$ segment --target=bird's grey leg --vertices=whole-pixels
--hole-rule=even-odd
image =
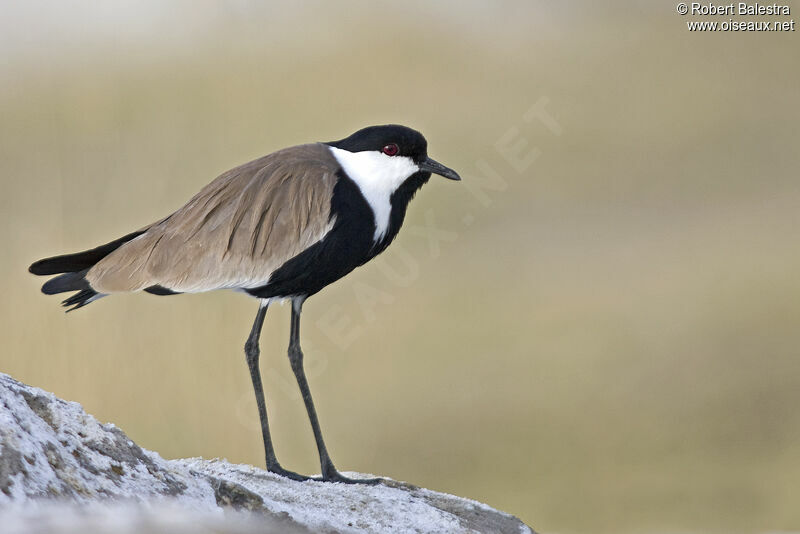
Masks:
[[[259,367],[259,359],[260,353],[259,340],[262,327],[269,302],[266,298],[261,303],[249,336],[245,344],[245,353],[256,398],[265,450],[267,471],[296,480],[307,480],[310,478],[284,469],[279,463],[276,457],[270,434],[265,401]]]
[[[373,484],[378,483],[382,479],[352,479],[345,477],[338,472],[330,458],[325,445],[309,386],[304,372],[303,361],[303,355],[300,345],[300,318],[302,307],[305,297],[297,297],[292,300],[291,330],[288,354],[291,366],[296,378],[309,417],[319,454],[322,477],[323,481]]]

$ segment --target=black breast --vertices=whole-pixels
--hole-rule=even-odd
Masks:
[[[251,295],[261,298],[286,297],[298,295],[311,296],[381,253],[394,239],[402,225],[408,204],[416,192],[430,177],[430,173],[417,173],[404,182],[391,198],[392,209],[387,233],[379,243],[374,242],[375,225],[374,213],[358,187],[344,172],[340,170],[338,181],[334,188],[331,204],[331,216],[336,218],[334,226],[324,238],[285,263],[273,273],[267,285],[247,290]]]
[[[347,175],[340,171],[338,180],[334,188],[331,204],[331,217],[335,217],[335,223],[330,232],[320,241],[286,262],[273,273],[268,284],[262,287],[246,290],[252,295],[260,298],[283,297],[298,295],[310,296],[348,273],[371,258],[375,225],[373,213],[358,187]]]

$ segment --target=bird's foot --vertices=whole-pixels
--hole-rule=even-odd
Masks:
[[[354,479],[346,477],[334,469],[325,473],[320,477],[316,477],[312,480],[327,482],[336,482],[348,484],[354,484],[375,485],[384,481],[380,478]]]
[[[311,477],[299,474],[289,470],[285,469],[279,465],[274,465],[267,468],[268,472],[293,480],[298,481],[302,481],[315,480]]]

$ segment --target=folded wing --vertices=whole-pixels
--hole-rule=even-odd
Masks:
[[[145,232],[120,246],[89,269],[85,277],[93,290],[105,294],[140,290],[156,286],[174,292],[198,292],[227,288],[252,288],[266,285],[272,273],[284,263],[323,238],[333,226],[330,204],[338,166],[325,145],[313,144],[285,149],[233,169],[218,177],[172,215],[148,228]]]

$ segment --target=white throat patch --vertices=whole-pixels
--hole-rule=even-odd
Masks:
[[[370,206],[375,216],[376,230],[373,238],[375,242],[380,241],[385,235],[388,229],[391,210],[390,197],[404,181],[420,169],[411,158],[402,156],[389,156],[376,151],[351,152],[333,147],[329,147],[334,156],[348,176],[355,182]]]

